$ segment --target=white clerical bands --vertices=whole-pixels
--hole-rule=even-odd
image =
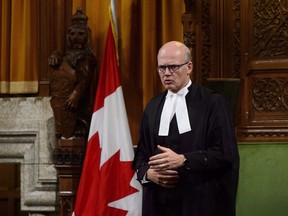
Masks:
[[[191,127],[189,119],[187,106],[186,102],[185,97],[188,92],[188,88],[191,84],[190,80],[189,83],[177,93],[174,93],[170,91],[168,91],[164,105],[161,115],[159,131],[158,135],[161,136],[168,136],[170,124],[171,119],[172,119],[174,114],[176,113],[176,117],[179,133],[182,134],[186,132],[191,131]]]

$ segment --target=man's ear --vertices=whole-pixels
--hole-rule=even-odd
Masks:
[[[194,63],[190,62],[187,64],[188,70],[187,76],[188,75],[192,74],[193,68],[193,64]]]

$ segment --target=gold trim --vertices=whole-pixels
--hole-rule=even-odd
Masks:
[[[0,93],[5,94],[25,94],[34,93],[38,93],[38,81],[21,81],[15,82],[0,81]]]

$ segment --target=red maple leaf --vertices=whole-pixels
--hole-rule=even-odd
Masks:
[[[126,162],[120,161],[120,150],[118,150],[109,160],[104,163],[100,170],[99,175],[97,193],[97,211],[96,215],[123,216],[127,215],[127,211],[122,209],[117,209],[107,205],[111,202],[116,201],[136,192],[138,192],[138,190],[130,186],[130,182],[134,175],[134,171],[131,168],[131,161]],[[109,143],[110,146],[114,144]]]
[[[127,210],[114,208],[107,205],[110,203],[118,200],[139,191],[129,185],[134,175],[134,172],[131,168],[131,161],[125,162],[120,161],[120,149],[107,161],[103,165],[99,170],[100,163],[101,151],[99,138],[99,134],[97,131],[88,142],[87,149],[77,196],[77,200],[75,208],[75,215],[80,216],[124,216],[127,214]],[[109,145],[113,145],[110,142]]]

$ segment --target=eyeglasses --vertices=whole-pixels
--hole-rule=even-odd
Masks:
[[[170,65],[163,65],[157,66],[158,72],[164,74],[165,74],[166,70],[167,67],[170,73],[178,72],[177,71],[183,66],[189,63],[190,62],[185,62],[185,63],[177,65],[176,64]]]

